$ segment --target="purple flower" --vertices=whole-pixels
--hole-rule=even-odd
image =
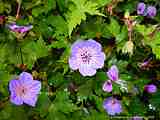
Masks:
[[[22,26],[17,25],[14,23],[9,25],[8,24],[9,29],[14,32],[23,33],[25,33],[32,29],[34,27],[32,25]]]
[[[106,92],[111,92],[112,90],[112,82],[110,80],[106,81],[103,85],[103,88],[102,89]]]
[[[112,65],[112,67],[108,70],[107,75],[109,79],[109,80],[104,83],[102,89],[106,92],[111,92],[112,90],[112,83],[113,81],[118,84],[120,85],[120,89],[123,91],[126,90],[124,91],[129,91],[127,89],[127,85],[125,81],[119,79],[119,73],[118,69],[116,65]]]
[[[108,70],[107,74],[110,80],[115,81],[119,79],[119,74],[118,76],[119,72],[118,69],[116,65],[114,65]]]
[[[107,92],[111,92],[112,90],[112,81],[115,81],[119,79],[118,73],[118,69],[116,65],[112,65],[112,67],[108,70],[107,75],[109,79],[110,80],[108,80],[104,83],[102,88],[103,90],[103,91]]]
[[[139,2],[141,3],[138,3],[137,8],[137,14],[140,15],[144,15],[145,10],[146,6],[143,2]]]
[[[131,120],[143,120],[143,118],[138,116],[134,116]]]
[[[153,18],[155,15],[156,17],[156,12],[157,12],[156,8],[153,6],[148,6],[147,11],[147,16]]]
[[[11,93],[10,97],[10,101],[15,104],[18,105],[22,105],[24,103],[34,107],[37,101],[38,95],[40,91],[41,87],[41,82],[37,80],[33,80],[33,78],[31,74],[26,72],[22,72],[19,77],[19,80],[11,80],[9,84],[9,89]]]
[[[100,44],[94,40],[90,39],[86,41],[82,40],[76,42],[72,45],[71,50],[71,55],[69,59],[69,65],[72,70],[76,70],[79,69],[79,72],[84,76],[92,76],[96,74],[96,69],[102,68],[104,66],[105,56],[104,52],[102,52],[102,48],[101,44]]]
[[[148,92],[149,93],[155,93],[157,91],[157,87],[153,84],[148,84],[150,85],[145,85],[144,90]]]
[[[118,114],[121,112],[122,112],[122,108],[121,103],[120,101],[112,97],[110,97],[106,99],[105,100],[103,103],[103,107],[109,115],[113,115]]]

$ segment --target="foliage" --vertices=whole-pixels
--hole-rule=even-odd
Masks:
[[[137,15],[136,7],[140,0],[0,0],[0,84],[0,120],[86,120],[103,120],[116,119],[116,117],[128,118],[135,116],[143,116],[147,120],[151,116],[156,120],[160,119],[160,101],[159,103],[160,95],[160,23],[160,2],[157,0],[144,0],[147,5],[155,5],[157,9],[157,15],[152,18]],[[96,75],[91,77],[83,77],[78,71],[74,71],[69,68],[68,60],[71,52],[71,46],[77,39],[94,39],[102,45],[102,49],[105,53],[106,57],[105,63],[103,69],[98,69]],[[8,88],[9,81],[17,78],[22,71],[26,71],[32,74],[35,79],[41,81],[42,85],[42,89],[37,102],[36,107],[31,107],[26,105],[18,106],[11,103],[9,98],[10,94]],[[106,74],[107,70],[114,64],[119,68],[119,78],[126,81],[128,92],[124,91],[115,83],[113,83],[113,91],[109,93],[103,91],[102,87],[104,82],[109,79]],[[103,108],[103,101],[109,96],[114,96],[120,100],[122,104],[123,110],[120,115],[110,116]],[[24,34],[11,31],[8,26],[12,23],[15,23],[19,25],[33,25],[32,29]],[[151,94],[144,92],[144,86],[151,83],[156,85],[158,89],[156,93]],[[20,10],[18,14],[18,5],[20,5]],[[142,64],[147,61],[149,62],[146,64]],[[152,104],[153,109],[149,108]]]

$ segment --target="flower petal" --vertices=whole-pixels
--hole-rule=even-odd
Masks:
[[[37,80],[33,80],[32,82],[33,83],[29,85],[29,91],[26,93],[30,93],[35,95],[39,94],[39,93],[41,89],[41,82]]]
[[[92,39],[89,39],[87,42],[87,44],[88,46],[93,48],[98,52],[99,52],[103,49],[102,48],[101,44]]]
[[[95,55],[91,62],[93,68],[95,69],[102,68],[104,65],[105,58],[105,54],[103,52],[99,52],[99,54]]]
[[[25,96],[27,97],[23,98],[24,103],[29,105],[33,107],[35,107],[36,103],[38,98],[37,95],[35,95],[27,94],[30,96]]]
[[[12,92],[10,98],[11,103],[15,104],[16,105],[22,105],[23,103],[23,101],[21,97],[17,96],[16,95],[14,92]]]
[[[92,67],[86,64],[85,65],[81,65],[79,69],[79,72],[84,76],[92,76],[96,74],[96,69],[90,68]]]
[[[29,88],[28,92],[27,90],[26,93],[23,97],[24,104],[25,103],[29,105],[34,107],[36,103],[38,95],[41,89],[41,82],[37,80],[33,80],[31,84],[28,86]]]
[[[20,80],[11,80],[9,83],[9,89],[11,93],[16,91],[14,90],[19,86],[22,84],[18,81]]]
[[[77,40],[77,41],[73,43],[71,49],[72,55],[75,55],[78,51],[78,49],[83,47],[85,43],[85,41],[83,40]]]
[[[106,81],[103,85],[103,88],[102,89],[106,92],[111,92],[112,90],[112,84],[110,80]]]
[[[116,65],[114,65],[108,70],[107,74],[109,78],[109,79],[114,81],[118,80],[119,76],[118,73],[119,73],[118,69]]]
[[[75,57],[70,57],[69,60],[69,67],[74,70],[77,70],[79,67],[79,63],[78,65],[77,61]]]
[[[22,72],[19,77],[19,80],[24,84],[28,85],[32,83],[33,79],[32,75],[30,73],[26,72]]]
[[[103,107],[109,115],[113,115],[118,114],[121,112],[122,112],[122,106],[120,101],[112,97],[110,97],[106,99],[105,100],[103,103]]]

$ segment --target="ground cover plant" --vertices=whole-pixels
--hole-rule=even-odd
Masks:
[[[160,0],[0,0],[0,120],[114,120],[118,119],[123,120],[160,120]]]

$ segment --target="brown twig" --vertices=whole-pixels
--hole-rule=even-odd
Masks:
[[[22,3],[18,2],[17,14],[16,15],[16,20],[19,19],[19,18],[20,14],[19,16],[20,12],[21,4]]]

